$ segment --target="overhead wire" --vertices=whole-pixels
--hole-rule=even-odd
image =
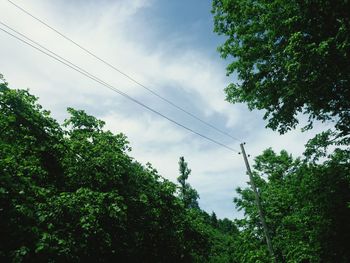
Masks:
[[[237,153],[240,152],[222,143],[215,140],[192,129],[171,118],[160,112],[150,107],[138,100],[125,93],[104,81],[80,67],[59,55],[52,51],[46,48],[35,41],[14,29],[4,23],[0,21],[0,24],[4,26],[22,37],[21,38],[15,35],[5,29],[0,27],[0,30],[12,37],[34,49],[48,56],[66,66],[81,74],[90,79],[115,92],[133,102],[143,107],[157,115],[190,132],[207,140],[231,151]],[[27,40],[21,39],[23,38]],[[29,43],[32,42],[33,44]]]
[[[59,35],[79,48],[88,54],[122,75],[139,86],[145,89],[152,94],[170,105],[179,110],[190,116],[200,122],[222,134],[236,141],[241,142],[241,140],[222,130],[218,128],[187,110],[161,95],[152,89],[143,84],[128,74],[124,72],[115,66],[98,56],[94,53],[64,34],[36,16],[32,14],[28,11],[22,7],[10,0],[6,0],[11,4],[26,14],[45,26]]]

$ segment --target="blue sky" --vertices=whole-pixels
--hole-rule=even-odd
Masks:
[[[226,77],[225,65],[229,62],[221,59],[215,48],[225,39],[214,34],[210,0],[178,0],[174,1],[154,0],[76,1],[13,0],[20,5],[145,85],[201,118],[238,138],[247,142],[247,151],[252,155],[251,160],[269,146],[277,151],[285,149],[295,155],[300,155],[307,140],[324,127],[319,124],[313,132],[301,133],[299,129],[282,136],[275,132],[264,128],[265,123],[262,119],[263,112],[254,111],[250,113],[245,105],[232,105],[225,101],[224,89],[230,82],[236,80],[234,76]],[[131,155],[143,163],[151,162],[165,178],[175,181],[178,174],[178,158],[184,156],[192,170],[189,182],[199,193],[201,207],[210,213],[214,210],[220,218],[227,217],[231,219],[242,215],[234,206],[232,202],[237,187],[246,185],[247,178],[242,157],[207,141],[176,126],[84,77],[20,43],[0,31],[0,70],[13,88],[29,88],[32,93],[40,98],[39,102],[60,121],[67,117],[66,108],[71,107],[85,110],[90,114],[106,121],[106,127],[114,132],[122,132],[127,135],[133,150]],[[239,143],[216,132],[163,102],[116,72],[107,67],[16,9],[5,0],[0,0],[0,20],[27,35],[94,74],[100,78],[157,110],[193,129],[238,150]]]
[[[187,44],[214,55],[216,55],[216,47],[221,41],[217,35],[213,34],[213,18],[211,12],[211,1],[207,0],[179,1],[162,1],[158,0],[155,4],[144,13],[144,19],[148,22],[150,26],[157,29],[157,33],[159,37],[165,40],[167,39],[171,40],[171,35],[187,35],[187,42],[179,43],[178,48],[181,48],[181,43],[185,48]]]

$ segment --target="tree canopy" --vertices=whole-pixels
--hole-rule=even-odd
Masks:
[[[262,109],[266,110],[265,118],[268,122],[267,126],[283,133],[295,127],[298,122],[297,114],[301,112],[308,114],[309,120],[307,128],[311,127],[314,120],[333,121],[340,136],[349,135],[350,129],[350,21],[349,16],[350,2],[342,0],[312,0],[308,1],[284,0],[259,0],[255,1],[245,0],[213,0],[213,11],[216,32],[226,36],[226,41],[219,48],[222,57],[232,59],[227,68],[227,74],[238,73],[238,83],[232,83],[226,88],[227,100],[231,102],[245,102],[250,109]]]
[[[196,200],[200,197],[199,196],[196,190],[192,188],[190,184],[186,182],[188,178],[188,177],[191,173],[191,171],[188,167],[188,165],[183,156],[179,158],[179,169],[180,175],[177,179],[180,184],[180,189],[179,196],[180,198],[183,202],[185,207],[188,208],[199,208],[198,201]]]
[[[334,122],[334,128],[320,133],[307,143],[303,156],[295,159],[284,150],[277,154],[270,148],[254,159],[253,175],[261,200],[277,262],[350,262],[350,256],[348,246],[350,239],[350,230],[347,223],[350,219],[350,137],[350,21],[349,17],[350,1],[310,0],[304,1],[288,0],[213,0],[214,29],[217,33],[225,36],[226,40],[218,49],[223,58],[231,60],[227,68],[227,75],[237,74],[237,82],[231,84],[226,88],[227,100],[232,103],[243,102],[251,109],[265,110],[268,127],[283,133],[296,127],[300,120],[300,113],[308,115],[308,121],[304,129],[311,129],[315,120]],[[238,197],[234,200],[236,207],[244,212],[244,217],[236,221],[239,231],[235,244],[241,248],[235,251],[235,259],[239,262],[271,262],[268,253],[252,190],[248,187],[237,189]]]
[[[143,165],[129,156],[130,148],[125,134],[114,134],[104,129],[104,122],[80,110],[68,109],[70,117],[61,125],[50,117],[50,113],[37,104],[37,99],[26,90],[11,90],[5,81],[0,87],[0,262],[7,262],[156,262],[233,262],[232,245],[235,226],[231,220],[225,219],[225,227],[217,228],[213,227],[208,220],[209,215],[198,207],[194,208],[190,205],[185,205],[178,193],[181,187],[164,178],[149,164]],[[195,190],[184,184],[187,190]],[[197,196],[190,202],[196,202]]]
[[[307,157],[295,159],[284,150],[277,154],[271,149],[267,149],[255,159],[254,170],[254,177],[261,197],[268,226],[271,233],[274,250],[278,262],[349,262],[350,256],[348,245],[350,241],[350,228],[348,222],[350,218],[350,151],[337,149],[324,163],[310,162]],[[238,262],[271,262],[268,253],[257,209],[255,205],[253,191],[249,188],[242,189],[238,189],[239,196],[234,200],[238,209],[243,210],[245,214],[244,218],[236,221],[240,230],[239,235],[236,240],[241,249],[236,251],[235,257]]]

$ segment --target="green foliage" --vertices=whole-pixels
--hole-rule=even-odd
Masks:
[[[180,157],[179,162],[179,169],[180,175],[177,179],[180,184],[180,191],[179,196],[181,200],[182,200],[185,207],[186,208],[195,208],[199,209],[198,201],[196,200],[200,197],[196,190],[192,188],[190,184],[186,182],[187,179],[191,172],[191,171],[188,167],[188,165],[186,161],[185,163],[184,157]]]
[[[226,88],[227,100],[232,103],[245,102],[250,109],[266,110],[264,117],[268,122],[267,126],[282,133],[297,127],[300,112],[309,116],[308,123],[302,130],[311,129],[314,121],[332,121],[336,129],[324,131],[307,143],[303,158],[294,159],[285,150],[278,154],[269,149],[255,159],[253,176],[258,189],[278,262],[350,262],[350,255],[348,245],[350,241],[350,229],[347,223],[350,219],[349,203],[350,199],[350,153],[349,149],[350,137],[350,22],[349,18],[350,2],[339,0],[300,1],[274,0],[270,1],[262,0],[253,1],[245,0],[213,0],[213,8],[215,31],[225,36],[227,40],[218,48],[221,56],[232,60],[227,68],[227,75],[237,73],[239,83],[232,83]],[[241,262],[269,262],[267,249],[252,189],[237,189],[239,197],[234,200],[238,209],[243,210],[245,214],[244,218],[236,222],[239,228],[236,246],[241,248],[235,251],[235,259]]]
[[[210,220],[211,221],[211,225],[215,228],[219,227],[218,226],[218,222],[217,217],[215,213],[216,212],[212,212]]]
[[[305,128],[311,128],[313,120],[333,120],[340,135],[345,136],[350,133],[350,91],[349,87],[350,83],[350,22],[349,18],[350,2],[341,0],[300,1],[280,0],[269,1],[265,0],[252,1],[244,0],[213,0],[213,11],[216,32],[227,37],[225,43],[218,48],[223,58],[232,57],[233,61],[227,68],[227,74],[238,73],[239,83],[232,83],[226,88],[227,100],[231,102],[246,102],[250,109],[266,109],[265,119],[268,119],[268,127],[279,130],[282,134],[297,125],[298,121],[297,116],[299,112],[307,113],[309,117],[309,125]]]
[[[325,162],[316,164],[307,160],[294,159],[283,150],[279,155],[269,149],[255,159],[254,172],[256,181],[262,201],[266,217],[266,221],[271,232],[273,245],[278,258],[278,262],[349,262],[350,254],[347,245],[350,241],[350,229],[347,223],[350,219],[350,210],[348,206],[350,199],[350,153],[346,150],[336,150]],[[239,237],[242,250],[236,255],[240,262],[269,262],[262,229],[254,202],[252,190],[248,188],[239,191],[240,197],[235,200],[237,207],[245,211],[244,219],[236,221],[241,230]],[[261,177],[267,176],[266,180]]]
[[[62,127],[37,103],[37,99],[25,90],[12,90],[4,80],[0,85],[0,214],[0,262],[111,262],[115,261],[130,262],[230,262],[230,249],[225,246],[232,241],[232,236],[211,227],[206,220],[205,213],[199,209],[197,201],[198,195],[183,178],[182,184],[184,196],[178,197],[178,187],[173,183],[163,178],[150,164],[142,165],[128,155],[130,148],[124,134],[114,134],[103,129],[104,122],[79,110],[69,108],[70,117],[65,121]],[[186,163],[183,176],[190,173]],[[212,261],[213,258],[224,258],[224,261]]]

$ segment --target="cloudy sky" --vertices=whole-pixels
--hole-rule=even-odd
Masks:
[[[265,128],[265,123],[262,119],[263,112],[249,111],[245,105],[233,105],[226,102],[223,90],[231,81],[235,81],[235,76],[226,77],[225,68],[228,62],[221,59],[215,48],[225,39],[214,34],[210,0],[100,0],[58,0],[54,1],[34,0],[12,0],[17,4],[49,24],[75,41],[154,91],[200,118],[246,143],[247,151],[253,158],[269,146],[278,151],[284,148],[296,156],[302,153],[304,143],[323,126],[319,126],[311,133],[300,133],[299,129],[282,136]],[[114,132],[122,132],[127,135],[133,150],[131,155],[143,163],[150,162],[166,178],[175,181],[178,174],[178,158],[184,156],[192,170],[189,182],[200,193],[200,206],[208,212],[215,211],[218,217],[236,218],[241,216],[232,203],[236,187],[245,185],[248,180],[242,156],[227,150],[183,129],[128,100],[20,42],[0,31],[0,71],[13,88],[29,88],[31,93],[39,97],[39,101],[60,122],[67,117],[66,107],[82,109],[106,122],[106,127]],[[83,68],[109,84],[184,125],[239,151],[239,142],[217,132],[166,103],[104,64],[97,60],[19,10],[6,0],[0,0],[0,22],[8,25]]]

